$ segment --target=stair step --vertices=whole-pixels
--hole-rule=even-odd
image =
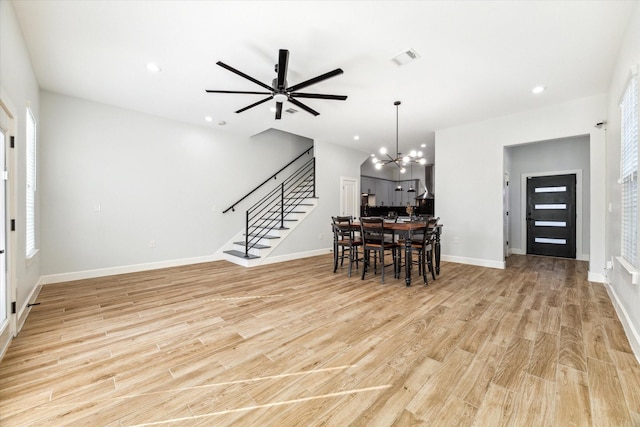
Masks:
[[[265,235],[249,234],[249,237],[257,237],[267,239],[279,239],[280,237],[281,236]],[[243,236],[246,236],[246,234],[243,234]]]
[[[252,247],[252,248],[259,249],[267,249],[272,247],[268,245],[266,245],[258,244],[254,244]],[[243,246],[247,243],[243,241],[238,241],[240,242],[234,242],[235,245],[239,245]]]
[[[287,230],[290,228],[284,227],[274,227],[256,226],[251,226],[250,228],[254,229],[267,230]]]
[[[259,220],[263,220],[280,221],[280,215],[279,215],[275,217],[263,217],[259,218]],[[286,221],[293,222],[298,221],[298,219],[288,219],[286,218],[282,221],[288,222]]]
[[[247,256],[245,256],[245,252],[236,250],[228,250],[223,252],[230,255],[236,256],[240,258],[255,259],[260,258],[259,256],[250,254]]]

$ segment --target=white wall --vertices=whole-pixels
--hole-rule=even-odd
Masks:
[[[621,241],[621,232],[620,228],[621,216],[620,203],[621,195],[620,186],[617,182],[619,177],[620,145],[620,132],[621,120],[618,104],[626,87],[630,74],[630,68],[640,65],[640,4],[636,4],[620,50],[613,73],[609,92],[606,154],[607,170],[606,182],[607,196],[606,203],[612,207],[606,214],[606,231],[607,235],[606,250],[606,259],[612,262],[613,270],[607,271],[607,279],[610,293],[636,355],[640,360],[640,292],[640,285],[632,284],[630,274],[615,261],[615,257],[620,255]]]
[[[15,123],[15,149],[8,152],[8,159],[13,158],[14,169],[8,186],[12,187],[15,195],[11,208],[16,217],[16,231],[8,236],[16,243],[8,249],[9,267],[12,270],[10,280],[14,280],[17,291],[17,301],[18,315],[23,312],[39,281],[40,273],[41,251],[28,261],[26,257],[25,220],[26,159],[25,122],[27,105],[31,108],[37,122],[40,123],[39,97],[37,80],[31,65],[29,55],[11,3],[7,1],[0,1],[0,99],[11,108],[17,119]],[[40,228],[40,190],[36,194],[36,234]],[[42,177],[38,175],[38,185],[42,185]],[[36,247],[40,247],[40,241],[36,236]]]
[[[533,110],[442,130],[436,131],[436,156],[438,166],[436,170],[437,194],[436,213],[444,224],[442,252],[444,260],[504,268],[503,230],[502,213],[503,201],[504,147],[532,142],[584,135],[590,135],[590,179],[591,185],[589,214],[591,219],[590,240],[590,279],[604,281],[604,231],[601,225],[604,221],[604,131],[594,128],[594,124],[603,120],[606,109],[606,97],[602,94],[546,108]]]
[[[41,93],[41,121],[42,274],[52,275],[210,256],[244,227],[244,210],[252,204],[244,201],[234,212],[221,213],[231,204],[312,145],[312,140],[276,131],[264,132],[252,138],[238,138],[222,130],[190,125],[49,92]]]
[[[506,148],[511,161],[510,166],[505,168],[510,177],[510,205],[509,209],[510,229],[510,247],[514,253],[526,254],[526,242],[521,238],[522,231],[525,226],[525,213],[521,210],[523,198],[526,194],[522,195],[522,174],[528,174],[554,172],[572,170],[581,171],[582,181],[582,229],[575,232],[580,234],[581,247],[577,248],[577,259],[588,259],[589,251],[590,223],[590,173],[589,140],[588,136],[579,136],[571,138],[520,145]]]

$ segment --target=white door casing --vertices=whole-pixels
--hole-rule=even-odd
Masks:
[[[359,210],[358,204],[359,200],[358,181],[356,178],[348,177],[340,177],[340,216],[346,216],[357,217]]]

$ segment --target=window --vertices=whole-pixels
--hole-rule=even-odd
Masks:
[[[637,77],[633,76],[626,89],[620,104],[621,114],[621,174],[620,181],[622,185],[622,239],[621,257],[635,267],[638,267],[637,249],[638,245],[638,126],[639,117],[638,112],[638,86]]]
[[[34,255],[36,251],[35,238],[35,219],[36,165],[36,144],[37,132],[36,122],[30,109],[27,109],[26,120],[26,255],[28,258]]]

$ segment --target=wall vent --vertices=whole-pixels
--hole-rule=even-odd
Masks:
[[[290,114],[294,114],[298,112],[299,111],[293,108],[289,108],[285,110],[285,112]]]
[[[394,57],[391,60],[399,66],[404,65],[417,59],[421,57],[413,48],[402,51]]]

